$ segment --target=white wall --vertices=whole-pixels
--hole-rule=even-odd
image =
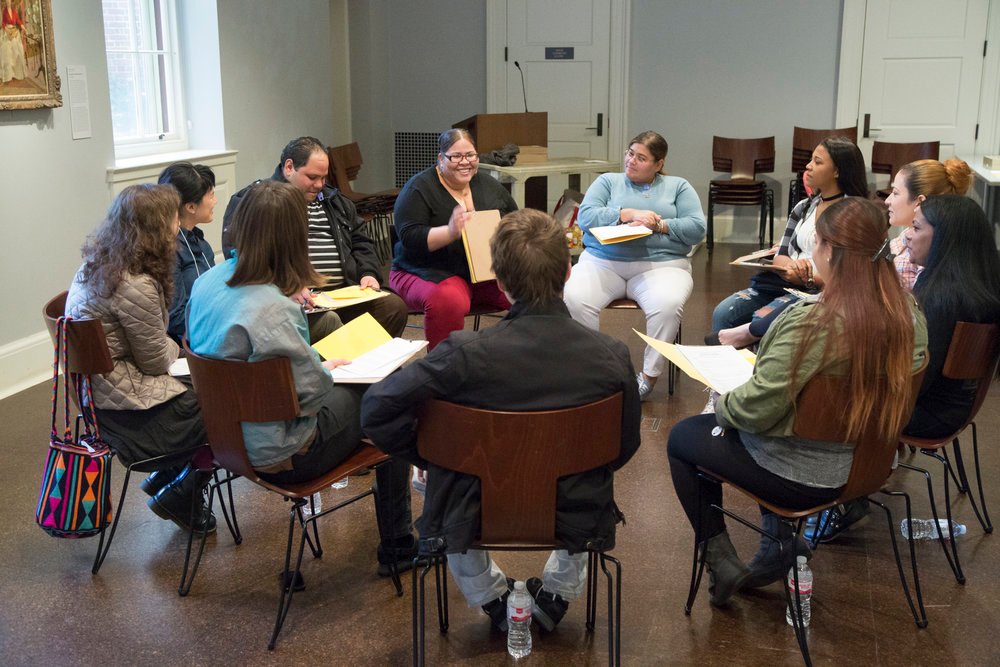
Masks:
[[[66,288],[80,263],[79,248],[87,232],[100,220],[110,201],[104,172],[114,156],[107,74],[100,3],[53,0],[54,43],[65,106],[55,109],[0,112],[0,222],[4,231],[0,251],[3,291],[0,315],[0,385],[19,387],[37,380],[47,364],[51,364],[51,348],[41,317],[42,303]],[[92,138],[72,141],[66,73],[67,65],[85,65],[89,84]]]

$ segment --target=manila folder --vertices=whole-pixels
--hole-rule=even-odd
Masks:
[[[490,241],[501,220],[499,209],[483,211],[477,211],[468,219],[462,232],[462,237],[468,263],[471,281],[475,283],[483,282],[496,279],[492,269],[492,262],[490,250]]]

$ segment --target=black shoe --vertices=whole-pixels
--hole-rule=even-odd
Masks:
[[[304,591],[306,586],[303,578],[301,572],[287,571],[278,574],[279,583],[284,589],[286,593],[290,592],[290,585],[294,581],[291,588],[294,592]]]
[[[761,588],[779,581],[783,581],[789,570],[795,562],[795,557],[800,555],[810,559],[813,553],[801,535],[797,536],[794,545],[792,539],[794,529],[791,524],[771,512],[762,516],[762,529],[780,539],[780,547],[778,542],[762,535],[758,551],[749,564],[750,575],[743,583],[743,588]]]
[[[507,601],[515,582],[512,578],[506,577],[507,589],[501,596],[482,606],[483,611],[490,619],[493,628],[502,633],[508,632],[507,615]]]
[[[392,575],[392,564],[394,560],[398,574],[413,569],[413,560],[418,553],[413,534],[400,538],[394,538],[390,546],[379,544],[377,555],[379,564],[377,570],[377,574],[382,577],[388,577]]]
[[[202,496],[195,512],[193,527],[190,523],[192,495],[198,493],[211,481],[212,471],[195,470],[190,465],[185,467],[181,474],[161,489],[147,504],[154,513],[161,518],[170,520],[186,531],[206,532],[210,533],[216,531],[216,519]]]
[[[156,495],[159,491],[181,474],[184,468],[183,466],[178,466],[152,472],[140,484],[141,490],[151,497]]]
[[[838,505],[821,513],[814,524],[808,525],[803,534],[807,540],[813,541],[814,537],[821,527],[824,528],[817,541],[822,544],[835,540],[842,532],[868,515],[870,510],[868,501],[864,498],[842,505]]]
[[[544,631],[551,632],[564,616],[570,603],[557,594],[552,593],[544,589],[542,582],[539,578],[534,577],[527,580],[526,585],[527,590],[534,600],[532,617]]]

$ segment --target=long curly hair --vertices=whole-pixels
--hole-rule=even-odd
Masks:
[[[148,275],[161,286],[167,302],[171,302],[173,291],[173,277],[176,261],[176,232],[174,225],[181,200],[175,188],[168,185],[141,184],[128,186],[113,201],[105,218],[87,238],[82,248],[84,262],[81,279],[103,298],[110,298],[116,291],[125,274]]]
[[[856,441],[870,419],[875,419],[878,435],[883,438],[896,437],[909,417],[906,407],[912,392],[911,381],[914,338],[912,299],[906,295],[891,262],[877,256],[887,237],[884,209],[862,197],[849,197],[833,203],[817,220],[816,227],[819,253],[830,247],[829,275],[820,306],[814,309],[810,327],[792,361],[791,374],[794,380],[813,338],[821,331],[828,332],[823,361],[842,358],[847,364],[847,393],[843,401],[848,440]]]

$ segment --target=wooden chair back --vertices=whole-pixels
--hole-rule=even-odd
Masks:
[[[956,325],[942,372],[945,377],[958,380],[974,380],[978,383],[976,396],[968,419],[959,432],[974,420],[986,397],[1000,361],[1000,325],[971,323],[959,321]]]
[[[812,129],[795,126],[793,130],[793,143],[791,168],[794,173],[802,173],[809,162],[816,146],[829,137],[843,136],[857,144],[857,126],[833,129]]]
[[[74,374],[90,375],[103,374],[113,370],[113,362],[107,344],[102,323],[96,319],[72,319],[66,325],[68,367],[64,370]],[[57,320],[64,315],[68,292],[64,291],[46,303],[43,309],[43,317],[51,339],[54,343]]]
[[[757,174],[774,172],[775,152],[774,136],[755,139],[739,139],[714,136],[712,154],[714,171],[731,172],[731,179],[755,179]]]
[[[248,460],[240,422],[275,422],[291,420],[299,415],[299,403],[289,360],[283,356],[255,362],[213,359],[193,353],[185,342],[185,348],[192,380],[199,402],[210,445],[216,461],[227,470],[264,485]]]
[[[350,183],[357,178],[363,162],[359,146],[356,142],[340,146],[327,148],[329,164],[328,181],[344,194],[353,199],[350,195],[354,194]]]
[[[905,143],[874,141],[872,148],[871,173],[888,174],[891,180],[902,166],[914,161],[924,159],[939,159],[940,141]]]
[[[793,428],[796,435],[803,438],[832,442],[847,442],[846,425],[843,419],[844,399],[847,389],[844,376],[819,375],[810,380],[799,395],[796,404],[796,417]],[[899,440],[899,433],[889,438],[880,438],[876,432],[878,409],[872,413],[856,445],[852,467],[846,484],[836,502],[844,502],[872,494],[879,490],[889,476]],[[905,414],[911,414],[929,359],[926,354],[923,364],[911,377],[911,390]]]
[[[562,477],[595,469],[612,462],[620,455],[622,396],[620,392],[596,402],[568,409],[525,412],[494,411],[467,407],[440,400],[431,400],[424,404],[419,420],[418,451],[421,457],[438,466],[478,477],[481,485],[481,545],[556,545],[555,524],[557,481]]]

